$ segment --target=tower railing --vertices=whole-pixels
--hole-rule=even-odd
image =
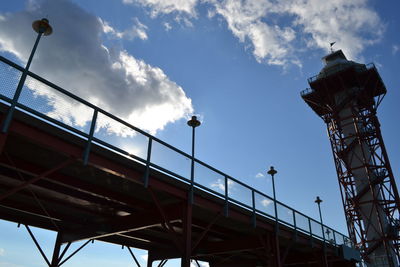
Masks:
[[[339,64],[335,66],[330,68],[329,67],[329,72],[328,74],[321,72],[320,73],[309,78],[308,79],[308,83],[312,83],[321,78],[324,78],[332,74],[333,73],[343,71],[349,68],[353,68],[356,66],[352,65],[347,65]],[[375,63],[369,63],[365,65],[361,65],[362,67],[366,66],[365,67],[367,70],[376,68],[374,64]]]
[[[190,184],[190,166],[192,157],[188,154],[87,101],[54,84],[34,73],[28,71],[28,75],[20,96],[16,101],[15,105],[18,110],[28,114],[77,136],[86,142],[86,149],[82,159],[84,164],[90,162],[90,150],[91,144],[96,144],[142,164],[146,167],[146,173],[144,179],[144,185],[148,185],[149,174],[151,169],[165,173],[172,178]],[[278,222],[306,235],[320,240],[337,247],[341,245],[353,247],[353,245],[348,237],[326,225],[322,225],[316,220],[288,206],[277,200],[277,217],[274,213],[274,202],[273,198],[194,157],[195,166],[194,185],[198,190],[202,190],[220,198],[225,201],[225,215],[229,216],[229,206],[234,203],[254,214],[252,222],[255,227],[257,215],[274,221],[278,217]],[[11,106],[19,79],[24,68],[0,55],[0,103]],[[73,112],[78,112],[84,118],[80,121],[73,117]],[[56,110],[49,104],[49,100],[53,105],[58,105]]]

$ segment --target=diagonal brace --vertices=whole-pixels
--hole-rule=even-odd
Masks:
[[[94,242],[93,241],[92,239],[88,240],[72,253],[64,260],[57,266],[60,266],[66,262],[76,254],[82,249],[90,242]]]
[[[50,262],[43,251],[40,245],[36,239],[34,235],[30,229],[28,225],[25,225],[26,228],[28,232],[35,244],[43,258],[45,260],[49,267],[50,266],[51,266]]]
[[[148,190],[161,216],[165,223],[168,227],[165,227],[171,235],[175,243],[180,251],[182,252],[183,250],[182,246],[180,242],[178,234],[176,233],[166,215],[156,196],[151,188],[148,188]],[[161,224],[164,226],[164,223]]]
[[[127,246],[127,248],[129,252],[134,260],[138,267],[141,267],[137,259],[129,246]]]
[[[211,221],[203,231],[195,243],[192,248],[192,254],[209,231],[211,228],[217,221],[220,218],[221,214],[222,213],[218,213],[216,217]]]
[[[0,197],[0,201],[22,190],[28,186],[49,175],[67,166],[76,160],[72,158],[69,158],[69,159],[65,161],[51,169],[29,180],[22,183],[16,187],[8,191],[2,195]]]
[[[281,259],[281,263],[283,266],[289,253],[293,246],[294,246],[295,242],[295,238],[293,238],[290,244],[286,248]]]

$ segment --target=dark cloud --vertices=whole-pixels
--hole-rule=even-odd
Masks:
[[[167,123],[175,121],[185,116],[193,111],[191,101],[180,86],[170,80],[162,70],[134,57],[124,50],[117,50],[109,49],[103,45],[102,38],[104,34],[104,23],[97,17],[87,12],[75,4],[67,0],[46,0],[42,1],[30,1],[25,11],[9,14],[2,14],[0,21],[0,49],[12,53],[22,61],[26,61],[34,42],[36,34],[31,27],[31,22],[47,15],[54,30],[53,34],[42,39],[31,68],[35,72],[58,85],[114,114],[122,117],[133,124],[152,132],[162,129]],[[67,100],[56,101],[57,96],[40,86],[34,90],[35,94],[48,97],[54,109],[53,113],[65,114],[71,118],[63,118],[70,122],[83,124],[91,115],[84,112],[76,112],[80,109],[66,111],[60,110]]]

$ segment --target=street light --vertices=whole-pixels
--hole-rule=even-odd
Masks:
[[[317,203],[319,211],[320,220],[322,233],[323,241],[323,249],[325,265],[328,266],[327,263],[328,265],[326,254],[326,249],[325,236],[323,224],[322,214],[320,205],[323,201],[321,200],[319,196],[317,196],[315,201],[313,202]]]
[[[267,172],[270,176],[271,174],[272,179],[273,195],[274,206],[275,218],[277,224],[278,222],[277,205],[276,200],[276,193],[275,188],[274,175],[278,172],[273,168],[275,167],[271,166],[269,171]]]
[[[321,197],[317,196],[315,201],[313,202],[317,203],[319,211],[319,213],[321,225],[323,225],[322,215],[320,205],[320,203],[324,202],[319,198]],[[323,233],[324,236],[324,231],[322,231]]]
[[[10,107],[6,117],[2,126],[2,132],[3,134],[7,132],[17,103],[20,95],[28,73],[33,57],[36,51],[37,47],[42,35],[47,36],[51,34],[53,30],[49,23],[48,19],[44,18],[43,19],[34,21],[32,25],[33,30],[38,33],[34,45],[20,79],[16,90]]]
[[[276,264],[277,266],[281,266],[280,259],[279,232],[279,228],[278,217],[277,208],[276,195],[274,177],[276,173],[277,175],[277,171],[273,168],[275,167],[271,166],[269,172],[268,170],[267,174],[271,175],[272,180],[273,194],[274,207],[275,217],[275,238],[276,256],[275,254]]]
[[[187,122],[188,126],[192,127],[192,152],[191,157],[192,155],[191,164],[191,170],[190,185],[191,185],[189,197],[189,202],[192,203],[193,203],[194,198],[193,193],[194,175],[194,163],[195,145],[195,128],[201,125],[201,123],[197,118],[196,116],[192,116],[192,118]]]

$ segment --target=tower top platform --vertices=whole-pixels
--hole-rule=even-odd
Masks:
[[[374,104],[374,97],[386,94],[386,88],[374,64],[361,64],[347,59],[342,50],[338,50],[329,54],[321,59],[325,65],[318,74],[308,79],[309,88],[301,92],[301,96],[314,111],[320,116],[322,116],[332,112],[336,104],[335,97],[338,93],[347,95],[351,98],[356,98],[361,107],[366,107]]]

